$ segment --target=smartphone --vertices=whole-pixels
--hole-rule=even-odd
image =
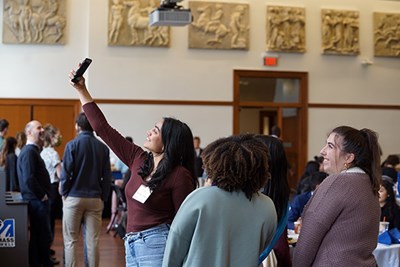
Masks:
[[[91,63],[92,61],[93,60],[89,58],[85,58],[83,62],[81,64],[79,68],[76,72],[76,73],[71,81],[74,83],[78,83],[80,76],[81,78]]]

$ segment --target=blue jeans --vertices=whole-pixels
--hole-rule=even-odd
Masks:
[[[161,266],[168,234],[169,233],[170,225],[166,224],[161,224],[161,225],[139,232],[125,234],[127,235],[124,238],[125,242],[126,262],[126,267],[156,267]]]

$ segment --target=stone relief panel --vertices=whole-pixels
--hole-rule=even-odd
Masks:
[[[295,7],[273,6],[267,6],[266,37],[266,45],[267,51],[286,52],[293,52],[302,53],[306,51],[305,36],[305,8]]]
[[[360,54],[359,35],[359,11],[350,11],[327,9],[321,9],[321,16],[322,50],[324,54],[356,55]]]
[[[240,3],[201,2],[199,1],[189,1],[189,7],[192,11],[193,21],[189,28],[189,48],[218,49],[224,49],[249,50],[249,5]]]
[[[4,0],[3,11],[3,43],[16,44],[66,44],[66,35],[65,31],[66,23],[66,0]]]
[[[373,13],[374,33],[374,55],[377,56],[400,57],[400,14],[388,13]]]
[[[112,46],[139,46],[162,47],[168,47],[170,42],[170,27],[164,26],[149,26],[149,14],[159,6],[159,1],[153,0],[109,0],[108,40],[108,44]]]

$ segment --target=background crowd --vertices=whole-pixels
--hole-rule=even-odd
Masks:
[[[64,154],[60,156],[55,149],[62,141],[61,133],[56,126],[34,120],[27,123],[25,129],[14,136],[6,136],[10,125],[6,119],[0,119],[0,167],[6,171],[6,190],[21,192],[23,199],[29,202],[30,233],[29,258],[30,266],[53,266],[59,264],[51,248],[54,237],[55,218],[62,209],[65,266],[75,266],[81,259],[77,258],[76,243],[82,232],[85,246],[84,261],[86,266],[100,266],[99,235],[101,230],[103,210],[112,188],[111,218],[106,231],[116,230],[123,224],[126,266],[140,266],[145,263],[151,266],[258,266],[263,252],[273,256],[278,266],[319,266],[334,263],[340,266],[374,266],[375,260],[372,253],[376,246],[380,221],[389,222],[389,229],[400,228],[400,211],[396,202],[397,180],[400,163],[398,155],[390,155],[381,163],[381,153],[377,134],[368,128],[359,130],[348,126],[341,126],[332,130],[318,156],[304,166],[304,172],[299,178],[297,188],[289,188],[287,177],[291,167],[286,157],[279,127],[274,126],[270,135],[247,134],[220,138],[202,149],[200,137],[193,135],[188,125],[174,118],[164,117],[146,132],[146,140],[141,147],[128,136],[123,136],[110,125],[86,88],[85,79],[81,78],[77,83],[72,83],[78,94],[84,111],[76,119],[76,138],[68,141]],[[300,233],[292,258],[289,248],[287,229]],[[110,164],[110,148],[118,158],[114,164]],[[118,206],[122,201],[125,206],[122,214]],[[93,132],[105,142],[99,141]]]

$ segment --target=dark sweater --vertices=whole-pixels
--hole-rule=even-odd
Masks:
[[[109,150],[106,145],[105,145],[94,136],[93,132],[86,131],[82,131],[76,138],[67,143],[63,158],[63,166],[61,176],[61,194],[64,196],[69,196],[83,198],[100,198],[104,201],[106,201],[110,192],[112,175],[111,172],[109,154]]]
[[[48,197],[50,193],[50,178],[44,162],[40,155],[39,148],[32,144],[28,144],[23,147],[17,161],[17,170],[20,188],[22,196],[24,200],[41,200],[47,193]]]
[[[84,105],[83,108],[88,119],[91,125],[96,132],[114,152],[118,158],[128,166],[129,166],[132,174],[126,186],[125,191],[127,202],[128,213],[127,226],[127,233],[142,231],[164,223],[170,224],[183,201],[189,193],[195,189],[190,172],[185,168],[181,166],[176,166],[166,178],[163,184],[155,189],[155,190],[146,201],[142,203],[132,198],[140,186],[146,184],[138,173],[139,169],[148,154],[140,147],[135,144],[128,141],[116,130],[109,125],[104,116],[96,104],[93,102]]]

